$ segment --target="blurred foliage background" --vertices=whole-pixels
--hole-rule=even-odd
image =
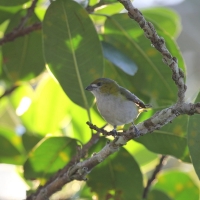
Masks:
[[[137,23],[130,19],[121,4],[115,0],[103,0],[99,2],[95,0],[77,2],[70,0],[61,0],[51,1],[39,0],[33,13],[27,17],[32,2],[27,0],[18,0],[12,1],[0,0],[0,33],[2,38],[9,33],[19,31],[24,18],[23,28],[29,28],[37,24],[42,24],[42,28],[34,29],[28,34],[24,34],[12,41],[1,42],[0,54],[0,163],[16,165],[18,172],[26,184],[28,189],[27,193],[34,191],[60,169],[64,167],[77,152],[77,145],[85,145],[91,139],[91,130],[86,126],[86,121],[90,121],[100,127],[106,124],[99,114],[95,106],[93,96],[83,88],[99,77],[106,77],[116,80],[119,84],[133,92],[146,103],[150,103],[154,109],[140,115],[136,123],[143,121],[151,116],[157,111],[176,103],[177,89],[171,78],[171,71],[163,62],[160,54],[144,36]],[[161,155],[169,155],[165,168],[158,176],[157,180],[153,184],[147,199],[151,200],[170,199],[182,200],[189,199],[197,200],[199,196],[199,180],[200,172],[199,149],[199,116],[181,116],[160,130],[131,141],[119,151],[95,168],[88,176],[89,180],[85,183],[76,181],[72,182],[59,193],[54,195],[52,199],[64,198],[79,199],[129,199],[140,200],[147,181],[159,160]],[[162,7],[141,10],[147,20],[153,23],[159,35],[165,39],[166,44],[172,55],[178,58],[179,67],[186,73],[187,69],[176,41],[181,31],[180,17],[171,9]],[[99,151],[106,143],[106,138],[101,138],[90,150],[90,154]],[[200,96],[196,95],[191,101],[200,102]]]

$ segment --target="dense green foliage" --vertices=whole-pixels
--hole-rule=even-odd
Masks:
[[[171,71],[162,61],[162,57],[146,38],[136,22],[130,19],[126,13],[118,14],[124,8],[115,0],[104,0],[105,6],[89,14],[84,7],[71,0],[55,0],[48,6],[42,4],[46,1],[40,0],[33,14],[26,23],[26,27],[38,22],[42,21],[42,30],[37,30],[2,45],[0,60],[0,94],[18,84],[18,86],[14,91],[0,99],[0,162],[23,166],[24,179],[32,186],[28,180],[38,179],[43,183],[57,171],[65,166],[76,153],[76,146],[85,144],[91,138],[91,130],[86,126],[86,121],[91,121],[100,128],[106,123],[99,115],[95,105],[93,96],[83,88],[99,77],[107,77],[113,79],[134,93],[146,103],[150,103],[153,108],[146,113],[141,114],[136,123],[143,121],[153,115],[156,111],[169,106],[176,102],[177,94],[177,89],[171,78]],[[140,200],[141,198],[147,176],[154,168],[159,158],[159,154],[170,155],[184,162],[193,164],[196,173],[200,178],[199,141],[199,116],[181,116],[162,129],[155,132],[131,141],[119,151],[97,166],[88,176],[89,180],[85,184],[75,195],[89,200],[95,194],[101,199],[111,199]],[[170,168],[159,174],[158,181],[152,185],[148,200],[172,199],[181,200],[190,199],[194,200],[198,199],[198,188],[192,178],[183,170],[178,168],[172,170]],[[180,19],[174,11],[164,8],[154,8],[142,11],[147,20],[151,21],[160,35],[165,39],[167,46],[173,55],[179,59],[179,66],[185,73],[186,69],[181,53],[175,41],[180,31]],[[20,22],[21,17],[26,15],[26,10],[22,4],[31,5],[27,0],[19,0],[11,1],[5,0],[0,2],[0,30],[2,35],[11,32]],[[106,143],[106,139],[102,139],[90,150],[91,154],[99,151]],[[90,5],[95,5],[97,1],[91,0]],[[197,96],[196,102],[200,102],[200,96]]]

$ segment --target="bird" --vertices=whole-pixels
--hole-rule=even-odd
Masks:
[[[152,107],[150,105],[146,104],[135,95],[128,90],[122,87],[115,81],[111,79],[107,78],[98,78],[85,88],[88,92],[89,91],[95,96],[96,100],[97,108],[102,117],[111,125],[113,126],[113,133],[117,133],[116,129],[118,125],[119,126],[131,123],[134,125],[135,133],[138,137],[139,136],[139,132],[135,126],[133,122],[138,116],[141,112],[150,107]]]

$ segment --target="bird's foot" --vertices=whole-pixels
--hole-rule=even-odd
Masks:
[[[134,124],[132,125],[134,130],[133,137],[136,138],[140,136],[140,132]]]
[[[110,133],[115,139],[118,135],[118,131],[117,133],[116,129],[112,129],[114,130],[110,131]]]

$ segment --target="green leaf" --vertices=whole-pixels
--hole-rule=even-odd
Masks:
[[[116,0],[103,0],[104,3],[108,4],[112,3],[116,3],[118,1]]]
[[[16,82],[20,80],[29,80],[35,77],[41,73],[44,69],[45,64],[44,63],[42,48],[42,43],[41,32],[42,31],[38,30],[33,32],[22,37],[20,37],[11,42],[7,43],[2,46],[4,64],[5,64],[4,70],[11,81]],[[24,15],[27,12],[21,11],[14,15],[13,16],[6,31],[6,33],[8,33],[13,30],[13,28],[17,27],[21,19]],[[30,25],[36,22],[39,22],[38,18],[34,15],[32,15],[26,25]]]
[[[180,159],[184,158],[186,149],[187,147],[187,140],[185,137],[181,137],[165,133],[159,131],[155,131],[155,132],[151,134],[147,134],[144,136],[134,140],[141,143],[146,147],[146,148],[153,152],[166,155],[170,155]]]
[[[200,116],[196,114],[194,115],[189,117],[188,130],[188,145],[191,157],[192,162],[197,175],[199,178],[200,180],[200,162],[199,158],[200,150],[199,146],[200,142],[200,122],[199,124]],[[200,93],[199,93],[195,101],[195,103],[200,102]]]
[[[16,0],[12,1],[8,0],[10,1],[6,0],[1,0],[0,3],[1,6],[15,6],[23,4],[27,2],[28,1],[30,0]]]
[[[45,178],[49,177],[57,171],[65,166],[76,152],[76,147],[77,145],[76,140],[65,137],[48,137],[50,138],[45,138],[39,143],[37,145],[30,153],[28,158],[24,165],[24,175],[26,179]]]
[[[35,91],[28,85],[20,86],[11,97],[11,100],[16,109],[17,116],[19,115],[27,129],[32,132],[44,135],[48,133],[53,133],[57,131],[61,128],[61,123],[65,116],[66,116],[68,107],[70,107],[70,103],[68,99],[57,82],[50,76],[45,76],[39,83]]]
[[[152,47],[149,40],[145,38],[143,32],[137,23],[130,19],[127,14],[116,14],[111,17],[107,18],[105,25],[105,29],[104,40],[110,43],[129,57],[134,60],[138,67],[138,70],[134,78],[128,78],[131,83],[132,87],[131,91],[139,96],[137,91],[134,92],[135,88],[133,88],[139,84],[139,94],[142,93],[152,98],[156,106],[165,106],[170,104],[176,101],[176,97],[177,89],[174,83],[171,79],[171,69],[162,62],[162,58],[160,54],[156,49]],[[158,32],[165,38],[167,46],[172,52],[174,56],[178,57],[179,61],[179,65],[184,71],[184,64],[183,59],[179,50],[175,42],[166,34],[161,31]],[[141,81],[141,76],[143,81]]]
[[[146,168],[146,165],[150,164],[150,166],[153,161],[157,161],[158,157],[158,155],[154,153],[153,152],[148,150],[145,146],[133,140],[132,140],[128,142],[124,147],[134,158],[140,166],[141,167],[145,166]]]
[[[153,190],[149,192],[147,200],[172,200],[169,196],[161,191],[157,190]]]
[[[21,165],[24,161],[23,148],[20,137],[16,135],[16,133],[9,129],[8,128],[0,127],[0,147],[1,145],[0,152],[0,163],[5,163],[10,164]]]
[[[181,30],[181,25],[180,18],[178,14],[172,10],[168,8],[160,7],[155,7],[157,8],[153,8],[142,10],[142,12],[146,20],[150,21],[154,24],[156,29],[160,29],[167,33],[171,36],[175,38],[178,36]]]
[[[11,18],[11,17],[13,14],[21,9],[21,7],[14,7],[7,9],[9,8],[0,6],[0,24],[4,22],[6,20],[10,18]]]
[[[112,45],[106,42],[102,41],[103,53],[105,58],[107,59],[116,66],[126,73],[132,76],[136,73],[137,69],[137,67],[133,60],[132,60],[127,56],[121,52]]]
[[[138,83],[135,85],[134,86],[132,82],[136,75],[134,75],[134,77],[129,75],[117,67],[115,67],[112,63],[107,60],[105,60],[105,64],[104,77],[107,77],[112,79],[116,81],[118,84],[134,93],[141,99],[146,103],[148,103],[150,101],[150,97],[142,93],[143,92],[139,90],[139,87],[137,88],[138,90],[136,90],[136,88],[138,85]],[[151,112],[146,112],[145,115],[150,113]],[[142,117],[144,114],[143,112]],[[139,83],[141,83],[140,81]]]
[[[95,79],[102,76],[103,66],[103,57],[100,42],[94,26],[87,13],[78,3],[70,0],[66,1],[62,0],[58,0],[50,4],[44,19],[43,26],[44,52],[48,68],[56,78],[65,92],[72,101],[84,108],[88,109],[92,102],[93,96],[88,92],[86,92],[84,88]]]
[[[28,153],[29,152],[30,152],[35,145],[42,139],[42,137],[38,135],[32,133],[26,132],[26,133],[22,135],[22,140],[24,147]]]
[[[188,121],[188,116],[184,115],[181,115],[176,118],[170,123],[161,128],[160,131],[163,132],[170,134],[172,134],[178,136],[187,137],[187,133]]]
[[[95,12],[90,14],[90,16],[97,26],[99,24],[102,25],[103,25],[107,17],[114,14],[121,12],[124,8],[122,4],[118,2],[116,3],[108,4],[101,7],[97,7],[99,8],[95,10]]]
[[[89,175],[89,180],[86,182],[93,192],[97,193],[99,199],[106,199],[106,197],[113,197],[113,199],[130,200],[134,199],[135,200],[141,200],[142,192],[143,190],[142,175],[138,165],[134,159],[125,149],[121,148],[118,152],[110,156],[100,164],[93,169],[93,170]]]
[[[198,188],[193,181],[188,175],[188,173],[184,173],[179,171],[168,171],[158,175],[157,181],[153,187],[153,189],[159,190],[164,192],[169,195],[172,199],[179,200],[184,200],[188,199],[195,200],[199,198],[199,190]]]
[[[83,187],[84,188],[81,188],[78,195],[80,199],[87,200],[93,200],[92,195],[92,194],[89,187],[85,184]]]

